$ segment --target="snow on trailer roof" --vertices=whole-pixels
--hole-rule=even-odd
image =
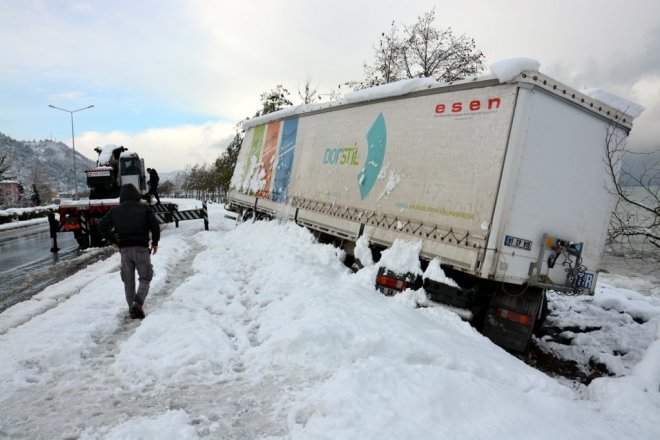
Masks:
[[[628,127],[632,127],[632,120],[638,117],[645,108],[641,105],[600,89],[591,89],[580,92],[565,85],[539,72],[540,64],[536,59],[522,57],[502,60],[491,64],[487,72],[467,79],[448,83],[438,81],[433,78],[416,78],[403,80],[347,93],[342,100],[330,102],[295,106],[243,121],[243,130],[270,122],[317,111],[345,105],[397,97],[424,90],[445,88],[450,86],[463,85],[482,81],[497,80],[501,83],[509,83],[524,82],[533,84],[565,99],[571,100],[584,108]]]

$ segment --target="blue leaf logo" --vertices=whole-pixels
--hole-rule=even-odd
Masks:
[[[377,179],[383,164],[386,148],[386,143],[387,139],[386,132],[386,126],[384,116],[380,113],[369,130],[366,137],[368,146],[367,155],[364,165],[357,177],[358,183],[360,190],[361,199],[365,199],[373,187]]]

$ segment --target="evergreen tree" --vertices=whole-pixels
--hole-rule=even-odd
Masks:
[[[222,189],[225,193],[229,190],[229,186],[233,175],[239,153],[243,140],[243,136],[241,132],[237,131],[231,142],[225,151],[216,159],[215,168],[218,175],[218,187]]]
[[[18,206],[25,207],[27,203],[25,197],[25,189],[22,183],[20,181],[18,184],[18,194],[19,192],[18,201]]]
[[[312,86],[311,79],[308,77],[305,82],[302,89],[298,86],[298,95],[302,101],[303,104],[309,104],[314,102],[320,99],[317,92],[317,87]]]
[[[257,112],[255,116],[260,116],[277,111],[285,107],[292,106],[293,104],[289,99],[290,92],[281,85],[277,85],[275,88],[260,95],[262,107],[262,109]]]
[[[30,200],[32,201],[33,206],[40,206],[41,204],[41,198],[39,194],[39,191],[36,184],[32,184],[32,191],[30,196]]]
[[[0,159],[0,181],[5,180],[6,176],[5,175],[9,168],[9,165],[5,163],[6,161],[7,156],[3,155]]]

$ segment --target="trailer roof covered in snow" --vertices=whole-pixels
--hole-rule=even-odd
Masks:
[[[337,108],[381,100],[388,100],[426,94],[441,93],[466,88],[486,87],[495,83],[524,83],[533,85],[562,98],[628,129],[632,128],[632,120],[640,115],[645,108],[638,104],[600,89],[591,89],[580,92],[565,85],[539,72],[540,62],[529,58],[513,58],[493,63],[488,71],[481,75],[449,83],[438,82],[433,78],[416,78],[403,80],[366,89],[349,92],[339,101],[294,106],[244,121],[243,128],[247,129],[270,122],[297,116],[332,110]]]

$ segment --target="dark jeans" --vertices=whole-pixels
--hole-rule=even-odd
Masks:
[[[143,304],[148,294],[151,281],[154,273],[150,258],[150,249],[147,247],[139,247],[124,247],[120,249],[121,257],[121,278],[124,284],[126,300],[129,307],[136,301]],[[138,274],[138,286],[136,291],[135,273],[136,269]]]
[[[156,198],[158,204],[159,202],[160,204],[160,200],[158,192],[158,185],[150,185],[149,188],[148,194],[149,194]]]

